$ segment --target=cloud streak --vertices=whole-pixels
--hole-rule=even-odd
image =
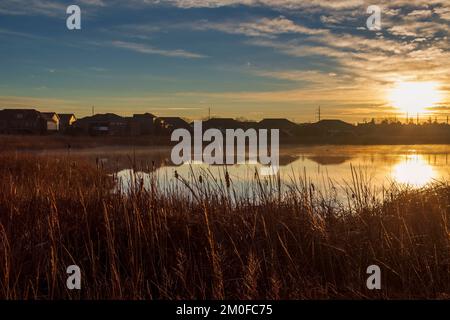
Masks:
[[[172,50],[168,50],[160,49],[144,44],[132,42],[118,41],[111,41],[111,45],[118,48],[129,50],[139,53],[144,54],[155,55],[159,55],[167,57],[175,57],[193,59],[207,58],[207,56],[200,54],[187,51],[179,49]]]
[[[283,34],[295,34],[314,35],[318,35],[327,33],[327,30],[307,27],[297,24],[283,16],[281,16],[272,19],[266,18],[255,19],[251,21],[231,21],[219,22],[201,21],[198,23],[192,25],[192,28],[196,30],[214,30],[232,34],[240,34],[253,37],[274,37]]]

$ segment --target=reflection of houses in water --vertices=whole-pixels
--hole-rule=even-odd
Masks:
[[[280,155],[279,160],[279,165],[281,166],[285,166],[289,165],[299,159],[299,156],[284,155]],[[211,166],[226,166],[226,155],[224,155],[224,157],[223,164],[211,164]],[[167,157],[168,162],[164,164],[166,165],[173,166],[182,166],[173,164],[169,157],[168,159]],[[235,163],[231,165],[230,166],[237,164]],[[206,163],[200,163],[203,164],[208,164]],[[245,162],[248,163],[248,161]],[[247,164],[242,164],[245,165]]]
[[[136,149],[135,151],[129,149],[125,150],[120,150],[116,151],[112,150],[108,152],[90,152],[89,154],[77,153],[72,153],[72,157],[81,157],[93,163],[109,172],[117,172],[126,169],[134,169],[138,171],[149,172],[155,171],[163,167],[179,167],[184,165],[175,165],[171,160],[171,150],[169,149],[151,152],[144,149]],[[281,155],[279,159],[279,166],[287,166],[299,159],[299,156]],[[211,165],[214,166],[225,166],[223,163],[218,165]],[[195,166],[194,162],[192,165]]]
[[[339,165],[349,161],[355,157],[347,156],[341,156],[335,155],[337,156],[320,155],[316,155],[314,156],[307,156],[306,158],[318,164],[323,165]]]
[[[143,149],[138,149],[134,150],[130,149],[123,150],[110,148],[102,152],[102,151],[96,152],[92,150],[85,152],[83,150],[73,151],[71,155],[72,159],[84,159],[100,168],[112,173],[127,169],[133,169],[138,171],[149,172],[155,171],[160,168],[166,166],[172,166],[170,159],[170,151],[165,150],[151,151]]]

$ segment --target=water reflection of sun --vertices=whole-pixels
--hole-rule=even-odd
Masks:
[[[431,165],[426,162],[421,155],[409,155],[406,159],[396,164],[393,168],[392,175],[395,181],[399,183],[408,185],[416,187],[420,187],[424,186],[431,181],[436,178],[436,173]]]

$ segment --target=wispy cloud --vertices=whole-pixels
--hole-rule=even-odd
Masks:
[[[43,16],[56,17],[65,17],[67,7],[71,4],[77,4],[83,6],[94,7],[106,7],[107,5],[105,1],[101,0],[79,0],[72,3],[54,0],[2,0],[0,3],[0,14],[11,15]]]
[[[279,7],[289,9],[299,9],[307,7],[318,7],[342,9],[345,8],[353,8],[359,5],[364,4],[364,0],[338,0],[328,1],[312,0],[308,1],[288,0],[278,0],[276,1],[270,0],[198,0],[167,0],[167,3],[184,8],[207,7],[211,8],[227,6],[245,5],[248,6],[256,6]],[[158,2],[156,1],[143,1],[146,2]]]
[[[434,13],[436,14],[442,19],[450,21],[450,7],[439,7],[441,8],[436,8],[434,9]]]
[[[291,20],[288,19],[283,16],[272,19],[268,18],[261,18],[248,21],[236,21],[214,22],[206,21],[206,20],[193,24],[193,28],[197,30],[215,30],[231,34],[242,34],[248,36],[261,37],[271,37],[282,34],[294,34],[317,35],[328,33],[326,30],[315,28],[311,28],[297,24]]]
[[[106,2],[102,0],[78,0],[82,3],[80,4],[85,4],[90,6],[94,6],[105,7],[107,6]]]
[[[318,84],[323,85],[324,83],[335,86],[342,85],[345,81],[349,81],[346,78],[333,72],[323,72],[316,70],[284,70],[268,71],[258,70],[254,73],[259,76],[291,81],[294,82],[305,82],[315,86]]]
[[[111,41],[111,45],[115,47],[133,51],[138,53],[154,55],[159,55],[169,57],[176,57],[193,59],[206,58],[207,56],[200,54],[187,51],[179,49],[171,50],[160,49],[144,44],[132,42],[118,41]]]
[[[36,35],[28,33],[14,31],[0,28],[0,36],[6,36],[11,37],[9,36],[24,38],[32,39],[37,40],[41,40],[48,39],[48,38],[38,35]]]
[[[0,14],[15,15],[33,15],[56,16],[65,14],[66,6],[60,2],[49,0],[31,0],[27,1],[17,0],[4,0],[0,2]]]

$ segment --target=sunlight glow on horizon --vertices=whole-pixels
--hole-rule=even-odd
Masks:
[[[395,87],[388,92],[388,99],[391,104],[402,112],[410,114],[412,116],[419,113],[423,113],[427,112],[427,109],[443,101],[443,96],[439,89],[440,85],[436,82],[398,82]]]

